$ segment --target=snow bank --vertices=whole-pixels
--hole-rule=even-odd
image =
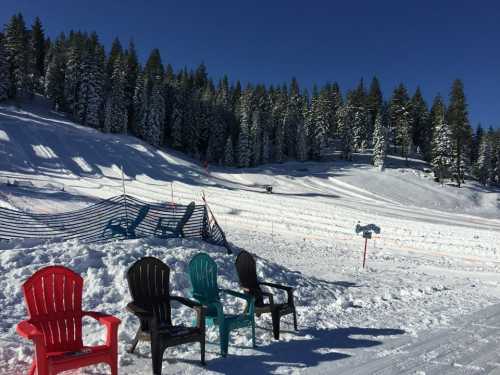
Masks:
[[[120,352],[120,365],[126,374],[126,366],[136,362],[137,356],[126,353],[125,348],[134,336],[138,323],[136,318],[123,309],[130,300],[127,284],[124,275],[128,267],[143,256],[154,256],[163,260],[171,269],[171,294],[189,296],[190,285],[187,269],[190,259],[200,251],[208,252],[219,265],[219,287],[239,290],[234,263],[235,255],[227,255],[225,249],[209,245],[199,241],[142,239],[102,244],[85,245],[75,242],[44,244],[29,248],[16,248],[0,252],[0,299],[2,306],[0,313],[0,370],[8,373],[20,370],[30,361],[32,350],[31,344],[17,336],[14,326],[26,316],[21,287],[22,282],[39,269],[50,264],[62,264],[72,269],[84,277],[84,309],[102,311],[118,316],[122,321],[119,332]],[[341,298],[342,288],[290,270],[277,264],[258,258],[259,277],[296,287],[296,303],[298,307],[298,323],[301,328],[320,328],[332,325],[332,315],[342,307]],[[251,346],[250,330],[242,329],[231,337],[230,354],[244,352],[243,348]],[[166,357],[198,359],[199,353],[198,344],[168,349]],[[103,329],[89,320],[84,330],[86,344],[96,344],[103,341]],[[176,306],[178,310],[173,314],[174,322],[191,324],[195,314],[188,308]],[[218,335],[215,327],[209,327],[206,341],[214,344],[208,355],[208,359],[218,356]],[[271,331],[257,328],[257,345],[269,345],[272,340]],[[228,312],[236,312],[244,307],[242,301],[232,298],[226,298]],[[270,317],[257,318],[257,327],[271,327]],[[149,344],[139,344],[139,355],[150,357]],[[282,341],[292,340],[295,336],[290,333],[283,333]],[[284,318],[283,328],[291,329],[291,319]]]

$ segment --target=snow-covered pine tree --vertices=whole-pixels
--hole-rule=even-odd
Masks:
[[[412,134],[412,127],[413,121],[411,117],[411,105],[406,88],[402,83],[395,88],[389,107],[389,124],[393,133],[394,139],[399,147],[401,155],[407,160],[411,150],[412,142],[411,136]]]
[[[486,185],[493,182],[493,174],[492,151],[492,147],[491,142],[488,136],[483,135],[480,145],[479,154],[476,166],[477,177],[481,184]]]
[[[32,78],[33,74],[29,33],[26,27],[23,16],[19,13],[11,18],[4,31],[4,44],[7,56],[7,60],[9,65],[10,79],[11,85],[9,91],[9,97],[13,98],[20,97],[29,97],[33,95],[33,83]]]
[[[65,103],[64,92],[64,77],[66,66],[66,37],[62,33],[52,45],[49,53],[50,59],[48,63],[44,81],[45,87],[45,95],[53,104],[55,109],[63,108]]]
[[[432,122],[429,118],[429,114],[427,106],[424,100],[419,87],[418,86],[411,100],[412,140],[413,145],[419,149],[426,160],[430,160],[432,137]]]
[[[105,110],[104,131],[107,132],[126,134],[128,121],[127,120],[128,113],[126,103],[125,93],[126,79],[126,69],[124,57],[119,57],[115,59],[115,66],[110,81],[110,89],[108,93]]]
[[[252,88],[248,86],[242,94],[240,102],[240,129],[238,141],[238,167],[249,167],[251,162],[251,154],[252,150],[250,140],[251,142],[251,121],[252,111],[251,113]]]
[[[78,87],[77,102],[75,108],[77,120],[84,125],[95,128],[100,128],[101,120],[101,111],[104,100],[103,96],[104,74],[104,50],[98,41],[97,35],[94,32],[90,37],[86,39],[82,53],[80,68],[80,83]]]
[[[234,164],[234,154],[233,143],[231,138],[230,135],[227,139],[224,152],[224,165],[229,166],[233,166]]]
[[[64,109],[76,116],[76,108],[78,101],[78,93],[81,80],[81,71],[83,39],[83,36],[79,33],[74,33],[72,32],[69,38],[69,46],[66,53],[67,54],[65,67],[64,90],[65,107]]]
[[[433,122],[434,132],[433,130],[432,153],[432,165],[439,182],[444,183],[444,179],[449,175],[453,160],[453,152],[451,136],[451,132],[448,125],[445,120],[444,106],[440,97],[439,96],[434,100],[433,110],[434,114]]]
[[[338,127],[340,135],[341,143],[341,155],[342,159],[350,161],[352,159],[352,155],[354,147],[352,124],[354,115],[354,110],[350,103],[350,99],[340,108],[338,118]]]
[[[157,75],[153,80],[149,110],[145,132],[145,140],[149,143],[155,146],[160,146],[162,138],[162,134],[165,121],[165,103],[163,95],[163,78],[161,75]]]
[[[47,50],[46,42],[44,32],[41,21],[38,16],[36,17],[32,26],[31,31],[31,47],[32,51],[31,54],[33,70],[33,78],[34,88],[35,92],[39,93],[43,93],[43,82],[45,71],[45,57]]]
[[[134,109],[134,121],[132,129],[133,134],[138,137],[144,139],[144,133],[145,125],[147,121],[148,103],[148,99],[146,94],[145,85],[145,72],[140,70],[136,81],[136,85],[134,93],[133,101]]]
[[[386,150],[387,141],[386,140],[386,130],[382,124],[382,117],[380,113],[381,112],[377,112],[377,116],[375,121],[375,125],[373,137],[373,165],[380,168],[382,170],[385,164]]]
[[[309,116],[309,107],[307,101],[303,98],[301,108],[301,115],[299,120],[297,124],[297,143],[296,147],[297,153],[297,159],[300,161],[304,161],[308,159],[309,152],[308,145],[308,135],[307,130],[306,117]]]
[[[453,149],[454,153],[453,158],[453,166],[454,176],[459,188],[464,180],[465,172],[468,165],[467,160],[468,149],[472,139],[472,130],[468,118],[467,105],[463,88],[463,83],[457,79],[453,83],[450,95],[450,103],[447,115],[447,122],[449,123],[452,134]]]
[[[380,84],[378,78],[374,76],[370,85],[369,91],[366,99],[368,115],[368,133],[369,135],[373,133],[376,119],[382,108],[383,102],[383,96],[380,88]],[[375,142],[375,140],[372,141]]]
[[[137,78],[140,70],[135,44],[131,41],[126,52],[126,74],[125,97],[125,102],[127,109],[128,124],[128,128],[131,129],[135,120],[134,111],[134,101],[133,101],[136,85]]]
[[[7,99],[9,91],[10,85],[10,80],[9,67],[7,59],[6,51],[5,50],[3,37],[0,33],[0,101]]]

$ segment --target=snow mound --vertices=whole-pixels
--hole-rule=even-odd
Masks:
[[[137,356],[126,353],[125,349],[132,339],[138,326],[138,320],[124,309],[130,298],[124,272],[138,259],[145,256],[158,257],[171,267],[170,285],[172,294],[189,296],[190,284],[187,270],[190,259],[201,251],[209,253],[217,263],[219,287],[240,290],[234,265],[235,255],[228,255],[224,249],[197,241],[177,240],[140,239],[102,244],[82,244],[78,242],[67,242],[44,244],[28,248],[14,248],[0,252],[0,299],[2,303],[0,314],[0,371],[19,371],[27,366],[32,354],[31,344],[17,336],[14,325],[27,317],[20,285],[37,270],[51,264],[59,264],[69,267],[84,278],[84,309],[106,312],[118,316],[122,321],[119,332],[120,364],[122,371],[126,371],[126,366],[136,362]],[[295,294],[298,311],[298,323],[301,328],[320,328],[332,326],[332,314],[343,308],[342,288],[331,283],[310,277],[257,257],[258,270],[260,279],[291,285],[297,289]],[[251,347],[250,329],[242,329],[231,337],[230,355]],[[270,317],[257,318],[257,345],[270,345],[272,339]],[[102,327],[90,320],[85,322],[84,332],[86,344],[99,344],[104,340]],[[168,349],[166,357],[187,358],[194,360],[199,359],[199,348],[197,344]],[[207,333],[208,353],[208,360],[219,356],[218,333],[214,327],[209,327]],[[192,324],[195,315],[194,311],[174,304],[176,310],[173,314],[174,323]],[[229,297],[225,299],[227,312],[243,311],[243,301]],[[150,358],[149,344],[139,344],[138,354]],[[285,331],[282,336],[282,341],[294,340],[294,333]],[[288,331],[292,327],[290,318],[283,318],[283,328]],[[279,295],[282,300],[286,295]]]

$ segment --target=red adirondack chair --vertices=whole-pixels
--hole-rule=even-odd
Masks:
[[[38,271],[25,282],[22,287],[30,319],[23,321],[16,326],[18,334],[33,341],[35,346],[35,354],[28,375],[52,375],[64,371],[101,363],[107,363],[111,368],[112,375],[117,375],[117,333],[120,320],[112,316],[96,312],[82,311],[82,299],[83,279],[70,269],[60,266],[49,266]],[[82,319],[85,315],[97,320],[107,328],[107,336],[105,345],[89,347],[83,345],[82,334]]]

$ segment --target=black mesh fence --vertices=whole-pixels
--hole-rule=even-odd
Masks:
[[[69,212],[53,214],[44,214],[23,212],[4,208],[0,208],[0,239],[4,240],[19,239],[51,239],[66,240],[77,239],[83,242],[93,242],[153,236],[170,238],[171,237],[198,238],[213,244],[223,246],[230,251],[223,232],[217,223],[211,216],[205,205],[195,205],[194,208],[184,205],[165,203],[149,203],[127,195],[121,195],[97,203],[83,209]]]

